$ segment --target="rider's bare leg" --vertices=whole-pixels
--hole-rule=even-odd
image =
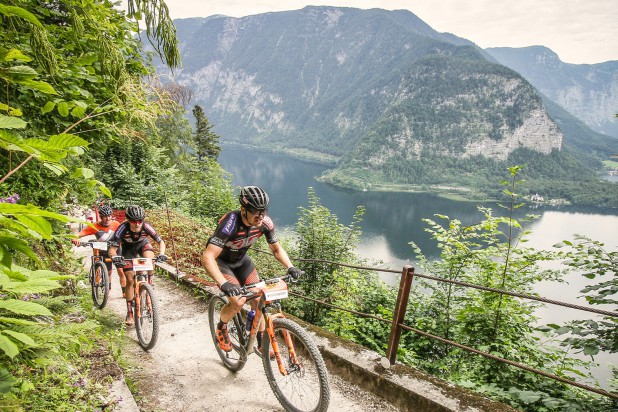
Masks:
[[[236,314],[240,312],[247,298],[235,296],[229,296],[229,303],[222,308],[220,318],[221,322],[226,323],[230,321]]]
[[[117,268],[117,272],[119,279],[120,285],[123,292],[124,293],[125,293],[126,283],[126,278],[124,272],[125,271],[121,268]]]
[[[155,256],[155,254],[153,250],[147,250],[143,252],[143,257],[154,258]],[[153,285],[153,280],[152,282],[153,276],[153,271],[148,271],[148,283],[151,285]]]

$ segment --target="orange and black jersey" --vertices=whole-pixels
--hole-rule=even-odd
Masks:
[[[221,218],[214,233],[209,239],[207,244],[211,244],[221,247],[223,250],[218,258],[231,263],[237,262],[245,256],[247,251],[262,235],[266,235],[266,239],[269,244],[276,243],[278,240],[276,236],[274,224],[270,217],[264,216],[262,223],[259,227],[253,226],[249,227],[244,224],[241,217],[241,212],[237,210],[228,213]]]

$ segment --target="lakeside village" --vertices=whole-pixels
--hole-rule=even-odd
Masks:
[[[571,204],[568,200],[564,199],[547,199],[543,196],[536,193],[528,197],[524,197],[524,199],[529,201],[534,205],[532,206],[545,205],[557,206],[564,205],[569,205]]]
[[[532,203],[532,208],[537,207],[541,205],[549,205],[553,206],[570,205],[571,203],[565,199],[547,199],[543,196],[536,193],[534,195],[524,196],[524,199]],[[608,176],[618,176],[618,166],[617,168],[608,170],[607,172]]]

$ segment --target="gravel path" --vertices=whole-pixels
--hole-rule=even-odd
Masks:
[[[124,370],[125,377],[131,384],[133,395],[140,411],[190,412],[195,411],[283,411],[268,385],[260,358],[254,355],[250,357],[244,369],[234,374],[224,367],[215,350],[209,331],[206,302],[196,297],[193,292],[169,279],[157,275],[155,282],[155,293],[161,309],[159,338],[155,347],[147,353],[139,347],[134,327],[129,328],[126,335],[127,343],[122,347],[123,355],[131,366]],[[329,411],[397,411],[393,405],[330,374],[331,399]],[[114,270],[111,295],[105,310],[114,312],[123,320],[126,313],[126,304],[121,295],[117,276]],[[128,405],[132,402],[122,402],[115,410],[124,410],[122,404]]]

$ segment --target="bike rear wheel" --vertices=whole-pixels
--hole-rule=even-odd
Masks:
[[[263,344],[264,350],[262,360],[269,383],[275,395],[286,411],[301,412],[310,412],[326,411],[328,407],[330,398],[330,391],[326,366],[317,346],[308,333],[296,323],[288,319],[282,318],[275,318],[274,323],[275,337],[283,366],[286,371],[286,375],[280,371],[277,361],[270,354],[273,345],[269,338],[265,335]]]
[[[95,262],[91,270],[91,286],[92,298],[95,306],[100,309],[104,308],[108,300],[109,294],[109,275],[106,266],[101,262]]]
[[[146,283],[141,283],[139,287],[138,296],[136,296],[134,316],[135,325],[138,339],[140,346],[146,351],[153,348],[157,341],[159,330],[158,303],[154,295],[154,291],[150,285]],[[139,311],[137,308],[137,299],[139,299]]]
[[[240,315],[234,316],[227,324],[227,328],[233,349],[229,352],[222,350],[219,346],[217,336],[217,326],[220,319],[221,310],[228,302],[227,298],[215,295],[209,301],[208,316],[211,335],[217,352],[224,364],[226,368],[234,372],[241,370],[244,366],[247,360],[246,351],[244,347],[244,343],[243,328],[240,319]]]

